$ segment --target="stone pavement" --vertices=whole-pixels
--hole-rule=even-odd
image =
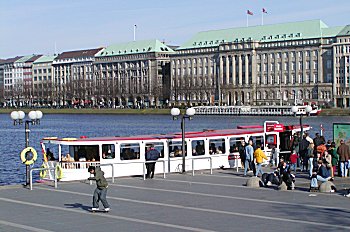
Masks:
[[[35,184],[32,191],[20,186],[0,186],[0,231],[133,231],[150,231],[154,232],[175,231],[258,231],[350,231],[350,199],[343,196],[344,190],[334,193],[308,193],[309,180],[302,173],[297,175],[297,190],[289,191],[278,191],[274,188],[261,188],[255,189],[244,186],[249,177],[243,177],[241,172],[230,169],[225,170],[214,170],[213,175],[206,171],[198,171],[193,177],[191,173],[183,174],[169,174],[164,180],[161,175],[156,175],[154,179],[143,180],[139,177],[118,178],[114,184],[110,182],[107,198],[111,206],[111,213],[89,213],[95,185],[89,185],[89,181],[58,183],[58,189],[54,189],[51,183],[41,184]],[[334,181],[338,188],[349,188],[350,184],[349,178]]]

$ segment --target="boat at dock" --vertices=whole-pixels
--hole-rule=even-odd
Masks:
[[[294,114],[291,109],[291,106],[198,106],[194,107],[196,115],[226,115],[247,116],[293,116]],[[312,109],[309,115],[312,116],[316,116],[321,113],[321,109],[317,106],[313,104]],[[295,115],[306,115],[306,109],[307,105],[303,106],[298,106],[298,111]]]
[[[176,133],[121,137],[117,136],[113,137],[100,137],[90,138],[83,136],[76,138],[65,138],[49,137],[43,138],[41,142],[44,155],[47,148],[59,159],[42,163],[46,167],[58,167],[60,180],[61,181],[86,180],[90,175],[87,170],[90,165],[100,165],[106,177],[111,177],[144,175],[145,157],[146,151],[151,144],[160,152],[160,157],[156,166],[155,173],[166,173],[181,172],[183,163],[182,146],[182,133]],[[293,134],[301,130],[300,125],[291,125],[289,126],[281,124],[277,121],[267,121],[262,125],[243,125],[233,129],[213,130],[207,130],[185,133],[185,158],[186,162],[185,167],[186,171],[225,168],[237,168],[241,166],[238,149],[242,140],[247,141],[251,139],[255,146],[259,144],[268,157],[269,157],[273,148],[278,148],[282,153],[289,150],[289,142]],[[53,180],[55,175],[51,170],[40,175],[44,179]],[[310,126],[304,125],[302,130],[306,131],[310,129]]]

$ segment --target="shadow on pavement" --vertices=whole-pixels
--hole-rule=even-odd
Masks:
[[[75,203],[71,204],[64,204],[64,206],[66,206],[68,208],[80,208],[86,211],[88,211],[92,208],[89,206],[87,206],[80,203]]]

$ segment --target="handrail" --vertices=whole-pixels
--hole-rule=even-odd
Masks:
[[[39,171],[50,170],[54,170],[54,185],[56,189],[57,187],[57,178],[56,171],[55,171],[57,166],[53,167],[47,168],[32,168],[30,171],[30,190],[34,189],[33,188],[33,186],[31,185],[33,185],[32,181],[33,177],[32,176],[33,171]]]
[[[114,168],[113,163],[110,163],[104,164],[99,163],[93,166],[111,166],[112,168],[112,183],[116,182],[114,180]],[[92,181],[90,179],[90,185],[92,185]],[[90,176],[91,178],[91,173]]]
[[[159,162],[163,162],[163,179],[167,178],[166,177],[165,170],[165,166],[166,166],[165,164],[166,160],[153,160],[155,161],[151,160],[153,161],[145,161],[143,167],[143,180],[147,179],[145,177],[145,175],[146,163]]]
[[[209,159],[210,161],[210,174],[212,175],[213,171],[212,173],[212,158],[220,157],[225,156],[229,156],[226,154],[214,154],[216,155],[202,156],[186,157],[187,159],[191,159],[192,161],[192,176],[194,176],[194,160],[199,159]]]
[[[145,177],[145,165],[146,163],[157,162],[163,162],[163,176],[164,180],[166,178],[165,169],[165,164],[166,160],[157,160],[153,161],[133,161],[123,162],[119,162],[104,164],[97,164],[93,166],[111,166],[112,168],[112,182],[113,184],[115,179],[114,172],[114,165],[124,164],[137,163],[143,163],[143,180],[147,179]],[[92,181],[90,179],[90,185],[92,185]],[[90,176],[91,178],[91,175]]]

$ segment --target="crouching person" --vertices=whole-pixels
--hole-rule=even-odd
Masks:
[[[280,180],[279,176],[278,171],[276,171],[272,173],[264,173],[262,176],[262,182],[263,182],[265,186],[278,185],[276,186],[280,185]]]
[[[89,172],[95,176],[93,177],[88,178],[88,180],[95,180],[97,186],[94,192],[93,197],[93,206],[91,210],[95,211],[99,210],[99,201],[101,201],[104,207],[104,209],[107,213],[110,209],[110,207],[108,203],[106,198],[107,194],[108,183],[104,176],[104,172],[102,171],[100,167],[89,166],[88,171]]]

